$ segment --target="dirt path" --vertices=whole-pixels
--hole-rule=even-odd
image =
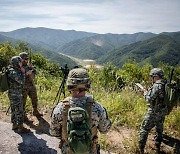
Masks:
[[[60,150],[58,147],[59,139],[55,137],[49,136],[49,125],[50,117],[49,113],[44,114],[43,117],[37,119],[36,117],[29,114],[27,118],[31,121],[26,122],[26,126],[31,129],[31,133],[25,134],[19,134],[11,129],[10,115],[6,116],[5,112],[0,111],[0,154],[60,154]],[[108,152],[101,151],[101,154],[119,153],[124,154],[128,153],[131,154],[137,153],[137,142],[138,132],[135,131],[126,127],[119,127],[110,131],[107,135],[102,136],[101,135],[99,139],[104,142],[104,145],[109,145],[105,147],[106,151],[112,151]],[[165,154],[175,153],[180,154],[180,140],[165,135],[162,145],[162,153]],[[146,153],[154,153],[154,146],[153,135],[150,135],[148,141],[146,148]]]
[[[5,116],[5,112],[1,112],[0,115],[0,154],[59,154],[61,153],[59,148],[58,147],[59,143],[59,139],[55,137],[50,136],[49,133],[49,123],[47,120],[49,115],[45,115],[41,118],[37,118],[33,116],[29,115],[28,114],[28,118],[31,120],[25,124],[25,125],[31,129],[31,132],[26,134],[18,134],[17,131],[13,131],[11,128],[12,126],[10,122],[10,116]],[[102,154],[107,154],[111,152],[107,152],[101,151]]]

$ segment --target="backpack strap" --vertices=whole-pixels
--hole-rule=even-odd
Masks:
[[[98,131],[96,126],[93,126],[92,121],[92,105],[95,103],[93,98],[91,97],[87,97],[86,106],[85,107],[89,115],[90,123],[91,127],[92,139],[92,152],[95,152],[96,151],[96,147],[98,143],[98,135],[97,137]]]
[[[62,127],[61,138],[62,142],[66,142],[67,144],[67,136],[68,138],[67,131],[67,123],[68,115],[68,111],[70,107],[70,97],[65,98],[62,102],[64,104],[62,116]]]

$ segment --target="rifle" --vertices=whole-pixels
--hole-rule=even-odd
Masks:
[[[30,48],[29,50],[29,62],[31,65],[32,61],[32,52]]]
[[[169,83],[171,83],[174,71],[174,68],[172,68],[172,71],[171,69],[170,74]]]

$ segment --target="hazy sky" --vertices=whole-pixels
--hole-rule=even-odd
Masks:
[[[0,0],[0,31],[10,31],[21,28],[28,27],[45,27],[55,29],[72,30],[92,32],[101,33],[116,33],[120,34],[124,33],[147,32],[155,32],[153,33],[180,31],[180,0]]]

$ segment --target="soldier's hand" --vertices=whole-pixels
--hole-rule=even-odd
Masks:
[[[33,67],[32,63],[29,63],[29,67],[32,68]]]
[[[25,73],[25,69],[22,67],[20,67],[21,72]]]
[[[26,75],[31,75],[32,74],[32,70],[28,70],[30,71],[26,72]]]
[[[143,93],[146,93],[147,91],[148,90],[144,88],[142,89]]]

